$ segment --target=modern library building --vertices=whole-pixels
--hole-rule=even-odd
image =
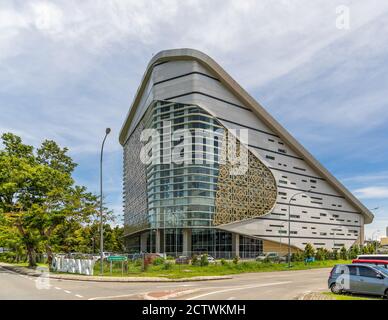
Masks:
[[[373,214],[353,195],[298,142],[257,102],[211,58],[202,52],[190,49],[176,49],[163,51],[154,56],[149,63],[120,133],[120,141],[124,150],[124,217],[125,243],[129,252],[156,252],[174,256],[207,253],[217,258],[230,258],[236,256],[243,258],[253,258],[263,252],[287,253],[290,238],[292,251],[303,249],[308,242],[316,248],[336,249],[364,243],[364,225],[373,222]]]

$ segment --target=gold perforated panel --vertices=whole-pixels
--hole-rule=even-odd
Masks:
[[[215,212],[213,222],[215,226],[227,224],[257,217],[267,214],[273,207],[276,201],[277,193],[277,189],[275,179],[270,170],[255,156],[250,151],[245,149],[248,153],[248,167],[246,173],[241,175],[236,175],[232,174],[236,168],[229,160],[220,166],[215,203]],[[228,148],[235,148],[238,156],[245,146],[241,145],[238,140],[234,146],[227,143],[228,132],[225,132],[222,147],[224,152]]]

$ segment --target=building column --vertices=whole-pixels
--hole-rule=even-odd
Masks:
[[[240,235],[235,233],[232,233],[232,253],[234,256],[230,258],[234,258],[236,256],[240,256],[239,247],[240,249]]]
[[[145,232],[140,235],[140,251],[142,252],[146,252],[147,250],[147,244],[148,236],[148,232]]]
[[[161,233],[159,229],[157,229],[155,233],[155,238],[156,236],[155,242],[156,246],[155,244],[155,249],[156,253],[160,253],[161,251],[161,244],[160,239],[161,241]]]
[[[183,229],[183,255],[186,256],[191,256],[191,238],[192,234],[191,229]]]
[[[360,216],[360,225],[359,238],[360,236],[359,242],[361,243],[359,243],[362,247],[364,244],[365,239],[364,224],[364,217],[362,216]]]

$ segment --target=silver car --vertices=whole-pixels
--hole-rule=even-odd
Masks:
[[[350,264],[348,265],[336,265],[331,272],[328,281],[328,286],[333,293],[338,294],[345,292],[362,294],[384,296],[382,297],[388,298],[388,270],[377,266],[362,264]]]

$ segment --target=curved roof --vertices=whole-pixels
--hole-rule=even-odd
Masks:
[[[132,120],[134,116],[140,100],[153,70],[153,67],[157,64],[168,61],[187,60],[194,60],[198,62],[217,76],[221,83],[248,107],[250,107],[256,116],[260,119],[270,128],[278,134],[281,139],[285,142],[296,152],[302,155],[307,164],[309,165],[327,179],[328,183],[334,187],[338,191],[364,215],[365,224],[371,223],[374,219],[374,215],[350,192],[318,161],[284,128],[253,98],[216,62],[209,56],[197,50],[185,48],[183,49],[176,49],[161,51],[152,58],[148,65],[128,114],[120,132],[119,141],[123,146]]]

